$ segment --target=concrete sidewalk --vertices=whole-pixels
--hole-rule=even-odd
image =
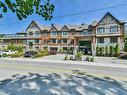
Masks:
[[[45,59],[38,58],[34,59],[28,58],[1,58],[0,60],[11,60],[9,61],[13,60],[12,61],[16,60],[17,62],[17,60],[22,61],[28,61],[41,62],[45,62],[54,63],[67,64],[81,65],[86,65],[97,66],[110,67],[123,68],[127,68],[127,64],[123,64],[111,63],[99,62],[101,63],[95,62],[81,61],[71,61],[59,60]]]

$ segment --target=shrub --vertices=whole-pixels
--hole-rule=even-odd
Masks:
[[[21,57],[23,56],[23,52],[17,52],[13,54],[11,54],[11,56],[12,58]]]
[[[7,55],[5,52],[3,55],[2,53],[2,57],[9,57],[11,55]]]
[[[124,51],[127,52],[127,38],[125,41],[124,47]]]
[[[16,46],[12,44],[7,46],[7,50],[15,51],[22,52],[23,52],[24,48],[23,46]]]
[[[113,56],[114,52],[114,50],[113,46],[110,46],[110,56]]]
[[[61,53],[65,52],[63,50],[63,48],[60,48],[59,52]]]
[[[105,49],[105,56],[108,56],[108,46],[106,46]]]
[[[86,57],[86,61],[93,62],[94,62],[94,56],[90,57]]]
[[[94,62],[94,56],[92,56],[89,61],[92,62]]]
[[[65,60],[69,60],[69,58],[67,54],[65,57]]]
[[[96,55],[99,56],[99,46],[97,44],[96,51]]]
[[[79,53],[78,51],[76,57],[79,59],[81,59],[82,55],[83,57],[83,52],[79,51]]]
[[[117,57],[119,56],[120,52],[119,45],[117,44],[114,49],[114,56]]]
[[[99,55],[102,56],[104,55],[104,47],[100,47],[99,50]]]
[[[34,58],[41,57],[49,55],[48,50],[42,50],[44,51],[39,50],[35,56],[34,54]]]
[[[91,59],[88,57],[86,57],[86,61],[89,61]]]

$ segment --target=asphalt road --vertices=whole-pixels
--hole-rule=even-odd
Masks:
[[[30,61],[18,61],[20,60],[16,61],[17,60],[12,61],[0,59],[0,80],[10,77],[15,74],[19,74],[34,73],[72,73],[72,70],[78,70],[82,72],[87,72],[85,73],[90,74],[101,77],[110,77],[118,80],[122,80],[127,81],[127,69],[123,68],[115,68],[109,67],[95,66],[85,65],[73,64],[57,63],[40,62]]]

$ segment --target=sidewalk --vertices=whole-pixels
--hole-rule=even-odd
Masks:
[[[70,64],[79,65],[83,65],[96,66],[110,67],[119,68],[127,68],[127,64],[123,64],[111,63],[104,63],[106,62],[101,63],[95,62],[81,61],[69,61],[61,60],[57,60],[47,59],[49,60],[38,58],[34,59],[26,58],[1,58],[0,60],[11,60],[9,61],[14,60],[19,61],[17,60],[22,61],[28,61],[41,62],[50,62],[51,64],[51,62],[55,63],[66,64]]]

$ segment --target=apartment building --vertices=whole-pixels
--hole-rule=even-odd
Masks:
[[[77,25],[62,25],[64,26],[56,25],[52,24],[51,26],[46,26],[42,25],[42,26],[37,23],[38,22],[32,21],[31,23],[26,30],[26,32],[20,32],[16,34],[10,34],[8,35],[6,34],[1,37],[0,36],[1,42],[1,47],[6,47],[6,45],[13,43],[13,44],[18,45],[23,45],[27,51],[28,50],[31,49],[36,50],[43,49],[47,49],[50,51],[57,51],[57,52],[61,50],[66,51],[68,48],[74,50],[80,50],[87,54],[89,50],[90,51],[93,53],[96,53],[96,49],[97,45],[101,47],[109,46],[111,45],[116,46],[114,45],[119,44],[121,50],[123,49],[124,39],[124,25],[125,25],[124,21],[119,20],[109,13],[106,13],[103,18],[99,21],[95,21],[90,25],[85,24]]]

